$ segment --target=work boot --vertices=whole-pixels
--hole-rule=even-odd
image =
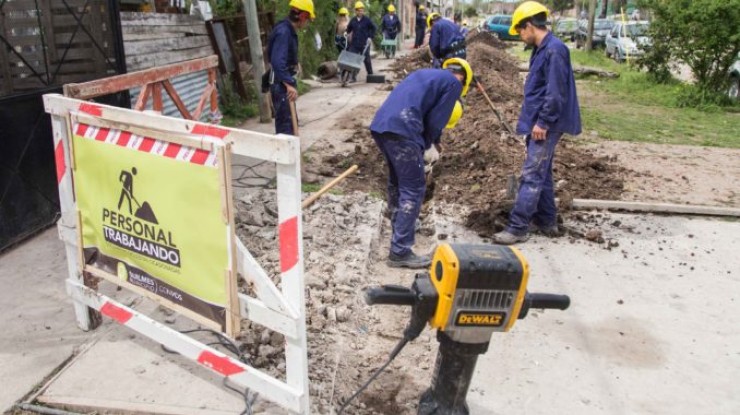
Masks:
[[[542,227],[533,223],[530,225],[529,230],[532,233],[538,233],[548,237],[557,237],[561,235],[560,229],[557,224],[545,227]]]
[[[431,263],[431,258],[426,255],[421,256],[417,255],[412,251],[408,251],[410,252],[403,256],[397,255],[391,252],[388,257],[387,263],[388,267],[397,268],[424,269],[429,267]]]
[[[507,231],[502,231],[497,233],[493,235],[493,240],[496,244],[503,245],[512,245],[518,243],[526,242],[529,238],[528,234],[521,235],[521,236],[513,234]]]

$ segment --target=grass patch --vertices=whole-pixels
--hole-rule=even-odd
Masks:
[[[737,111],[737,106],[725,109],[711,106],[700,109],[680,107],[681,99],[693,86],[678,81],[662,84],[654,83],[647,73],[638,70],[628,64],[618,64],[605,56],[603,50],[588,52],[580,50],[571,50],[571,60],[574,66],[588,66],[619,73],[619,78],[607,79],[590,76],[577,81],[578,93],[584,133],[595,131],[600,138],[623,141],[659,143],[740,148],[740,115]],[[522,59],[528,60],[530,52],[514,48],[512,53]]]

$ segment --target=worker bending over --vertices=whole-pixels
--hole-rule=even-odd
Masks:
[[[376,144],[384,156],[388,166],[388,192],[387,199],[392,227],[392,234],[388,265],[392,267],[423,268],[429,266],[431,258],[417,255],[412,250],[415,240],[415,226],[426,191],[425,166],[425,150],[430,164],[439,157],[441,132],[446,125],[454,126],[462,114],[462,108],[458,100],[467,93],[474,74],[468,63],[464,59],[454,58],[444,62],[443,69],[421,69],[412,73],[396,86],[377,112],[370,126],[371,133]]]
[[[296,75],[298,71],[298,39],[296,31],[305,28],[315,17],[314,6],[312,0],[291,0],[289,4],[290,8],[287,18],[276,24],[271,33],[268,43],[267,54],[271,68],[270,90],[275,116],[275,126],[276,134],[280,133],[294,135],[290,105],[298,98]]]
[[[581,122],[575,82],[568,48],[546,28],[548,9],[536,1],[528,1],[521,4],[514,12],[509,33],[520,37],[526,44],[533,47],[528,73],[524,87],[524,98],[516,130],[517,134],[526,135],[527,151],[515,204],[510,213],[509,222],[505,230],[494,235],[494,241],[499,244],[512,244],[526,241],[529,237],[529,231],[538,231],[549,236],[559,235],[553,181],[553,160],[556,146],[564,133],[575,135],[581,133]]]
[[[430,29],[431,27],[429,44],[431,52],[435,61],[435,67],[438,67],[439,63],[454,57],[465,59],[466,55],[465,37],[460,32],[460,28],[453,22],[443,18],[437,13],[431,13],[427,18],[427,24]]]

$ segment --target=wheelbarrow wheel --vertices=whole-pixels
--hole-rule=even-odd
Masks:
[[[346,86],[349,80],[351,75],[350,71],[344,70],[342,70],[341,75],[341,86],[344,87]]]

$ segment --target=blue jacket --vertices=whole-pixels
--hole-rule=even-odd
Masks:
[[[460,28],[454,23],[446,19],[438,19],[433,25],[431,30],[429,44],[432,53],[435,58],[440,59],[449,53],[450,46],[455,42],[464,42],[464,38],[460,32]]]
[[[426,29],[426,21],[427,15],[421,11],[417,11],[415,19],[416,27],[416,31],[425,31]]]
[[[418,144],[421,149],[427,149],[434,143],[439,143],[441,132],[448,122],[453,110],[455,103],[460,97],[462,90],[462,84],[452,73],[446,70],[434,69],[421,69],[413,72],[396,86],[376,113],[370,127],[371,131],[377,133],[393,133],[411,140]]]
[[[347,33],[352,33],[352,39],[349,46],[351,51],[358,53],[362,52],[366,45],[368,39],[374,38],[377,28],[370,18],[363,16],[359,21],[357,17],[352,17],[347,28]]]
[[[382,17],[381,24],[381,29],[384,33],[388,33],[392,34],[400,32],[401,27],[399,19],[397,15],[388,13]]]
[[[267,50],[267,55],[274,74],[274,83],[285,82],[296,87],[296,81],[294,77],[295,71],[298,64],[298,37],[290,21],[286,18],[274,26],[269,38]]]
[[[550,131],[576,135],[581,133],[581,121],[575,81],[571,64],[569,51],[562,41],[556,37],[552,33],[548,33],[540,45],[533,50],[530,60],[530,69],[524,87],[524,99],[516,130],[518,134],[526,135],[530,134],[535,124]]]

